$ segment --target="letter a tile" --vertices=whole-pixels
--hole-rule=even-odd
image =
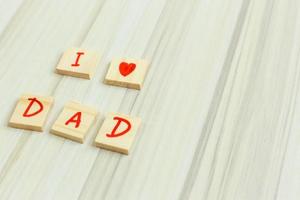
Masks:
[[[93,108],[86,106],[80,104],[75,102],[70,102],[65,105],[63,110],[55,122],[51,129],[51,133],[80,143],[83,143],[86,135],[89,129],[93,123],[97,115],[97,111]]]
[[[10,127],[23,129],[37,131],[43,131],[44,125],[46,121],[49,112],[51,108],[54,101],[54,97],[43,97],[34,95],[26,94],[21,96],[11,117],[8,124]]]
[[[99,131],[95,140],[95,145],[98,147],[109,150],[121,153],[126,154],[128,155],[132,144],[136,135],[138,129],[140,125],[141,121],[139,118],[127,116],[127,115],[120,114],[110,113],[105,120],[102,126]]]
[[[65,75],[72,76],[80,78],[91,79],[95,71],[97,65],[100,60],[100,56],[97,52],[89,51],[77,48],[71,48],[64,53],[59,62],[56,68],[56,72],[60,74]]]
[[[119,86],[124,87],[140,90],[143,84],[147,71],[148,67],[148,63],[144,60],[134,59],[114,59],[111,63],[104,81],[104,83],[111,85]]]

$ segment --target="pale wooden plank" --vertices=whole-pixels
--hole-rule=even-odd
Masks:
[[[18,9],[21,9],[22,3],[26,0],[1,0],[0,3],[0,14],[1,12],[0,19],[0,33],[4,32],[6,27],[10,22],[14,16]]]
[[[182,181],[186,175],[195,143],[195,138],[199,137],[199,132],[204,121],[207,109],[212,97],[213,91],[211,87],[216,86],[222,67],[221,63],[225,57],[230,40],[224,40],[217,30],[224,28],[223,32],[229,39],[232,35],[234,24],[230,26],[223,26],[223,19],[209,15],[215,8],[216,2],[211,3],[208,10],[206,5],[194,3],[187,4],[179,1],[171,1],[167,3],[158,27],[169,27],[163,34],[158,51],[164,55],[152,58],[149,74],[146,80],[145,89],[140,92],[133,109],[139,110],[139,114],[146,123],[142,129],[134,154],[129,158],[121,158],[117,167],[105,168],[102,174],[109,174],[104,181],[97,168],[102,166],[102,158],[107,154],[98,157],[84,191],[81,196],[82,199],[124,199],[173,199],[178,197],[183,183]],[[229,24],[233,16],[236,21],[239,8],[233,1],[230,8],[234,11],[227,19]],[[197,15],[189,15],[197,6],[201,7]],[[133,99],[128,99],[123,105],[129,107]],[[168,17],[176,14],[177,17],[170,21]],[[215,38],[218,45],[210,45]],[[110,182],[110,187],[105,186],[104,182]],[[223,8],[224,4],[218,4],[219,8]],[[160,30],[156,28],[157,34],[160,34]],[[188,26],[183,24],[189,20]],[[210,58],[205,52],[210,52]],[[200,28],[203,24],[205,31]],[[187,30],[186,34],[180,30]],[[183,12],[178,16],[179,10]],[[159,69],[160,73],[154,73]],[[207,19],[212,20],[207,23]],[[152,98],[157,98],[154,102]]]
[[[52,155],[56,155],[59,149],[54,145],[46,146],[52,139],[47,139],[44,134],[40,136],[31,135],[30,132],[7,128],[7,123],[12,110],[19,96],[25,92],[30,92],[42,95],[49,95],[62,77],[54,73],[55,66],[62,52],[68,47],[78,45],[90,27],[101,6],[101,1],[78,1],[75,5],[73,1],[26,1],[8,26],[0,41],[0,53],[1,57],[0,64],[1,79],[0,81],[2,97],[1,104],[2,114],[0,115],[1,123],[1,131],[0,136],[1,140],[1,159],[0,163],[1,171],[0,196],[5,199],[18,197],[27,198],[30,193],[34,188],[35,183],[32,179],[37,181],[43,174],[43,170],[47,169],[48,162],[38,164],[33,167],[38,159],[39,154],[45,147],[54,150]],[[13,188],[17,191],[19,187],[23,189],[21,193],[11,193]],[[25,177],[25,173],[34,173],[31,179]],[[74,9],[79,11],[74,15]],[[51,159],[51,153],[46,156]],[[81,13],[90,13],[83,16]],[[20,155],[26,155],[26,151],[29,157]],[[32,184],[24,184],[29,181]],[[56,143],[61,141],[54,140]]]
[[[237,199],[250,200],[255,199],[262,200],[275,199],[278,191],[278,186],[289,134],[289,128],[293,118],[293,111],[295,107],[296,89],[298,84],[299,74],[298,58],[299,54],[299,40],[296,36],[299,28],[296,15],[298,6],[293,5],[294,1],[252,1],[247,16],[235,55],[231,64],[231,69],[220,105],[208,136],[199,153],[203,156],[199,160],[195,181],[192,185],[192,189],[189,198],[194,199]],[[299,197],[293,196],[284,199],[293,199]]]
[[[295,19],[294,24],[295,27],[293,39],[293,49],[290,54],[291,60],[289,65],[295,66],[295,79],[291,80],[291,84],[293,84],[295,88],[295,98],[291,99],[291,105],[290,112],[292,119],[289,124],[286,128],[289,133],[285,156],[284,157],[284,162],[282,163],[282,167],[280,177],[278,181],[278,188],[276,192],[276,199],[281,200],[289,199],[292,200],[296,200],[299,198],[300,194],[299,188],[300,184],[300,145],[300,136],[299,132],[300,128],[299,126],[300,114],[299,105],[300,99],[299,94],[299,90],[300,60],[300,39],[298,36],[300,33],[299,7],[299,2],[295,1],[294,0],[295,6],[289,8],[294,12],[290,12],[290,17]]]
[[[21,5],[20,1],[8,9],[8,14],[0,15],[5,22],[0,42],[0,90],[2,94],[0,120],[0,199],[7,199],[231,199],[295,199],[299,196],[298,109],[299,63],[299,20],[298,13],[299,3],[295,0],[260,1],[256,0],[217,0],[189,1],[171,0],[87,1],[79,0],[47,1],[27,0]],[[92,105],[102,113],[119,112],[141,117],[143,122],[130,156],[126,157],[94,147],[93,142],[104,118],[100,116],[89,132],[86,142],[82,145],[49,134],[49,129],[56,119],[64,104],[70,100],[76,100],[88,105]],[[45,131],[39,135],[30,132],[8,128],[7,121],[19,96],[25,92],[56,96],[56,101]],[[142,91],[137,91],[105,85],[103,81],[112,57],[135,57],[151,61]],[[55,74],[54,70],[61,54],[69,47],[76,46],[99,51],[103,55],[94,77],[89,81]]]

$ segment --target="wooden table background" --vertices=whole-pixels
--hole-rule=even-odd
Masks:
[[[54,199],[71,200],[75,199],[166,200],[184,199],[207,200],[300,200],[300,100],[299,92],[300,54],[300,0],[294,0],[7,0],[0,0],[0,200],[35,199],[39,200]],[[93,147],[93,141],[105,114],[114,111],[140,116],[143,122],[130,156],[126,156]],[[103,114],[97,120],[83,145],[49,134],[49,129],[64,105],[68,100],[76,100],[95,107]],[[46,131],[40,133],[8,128],[7,123],[16,102],[22,93],[32,93],[42,95],[53,95],[56,101],[46,126]],[[102,82],[111,58],[121,56],[149,59],[151,65],[142,90],[138,91],[105,85]],[[68,47],[80,47],[99,51],[103,55],[95,76],[91,81],[58,75],[53,71],[61,55]]]

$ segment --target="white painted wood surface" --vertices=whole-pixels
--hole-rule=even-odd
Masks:
[[[0,199],[63,199],[114,199],[131,200],[139,199],[253,200],[298,200],[300,196],[300,95],[299,91],[300,55],[300,0],[88,0],[0,0],[0,109]],[[141,117],[143,122],[130,157],[96,148],[92,144],[104,116],[107,112],[120,112]],[[89,134],[86,142],[82,145],[50,134],[49,130],[65,103],[70,100],[80,101],[84,104],[95,106],[101,113]],[[7,123],[16,102],[22,93],[35,93],[41,95],[53,95],[56,100],[45,130],[42,134],[7,127]],[[139,91],[105,85],[102,82],[111,59],[120,56],[138,57],[150,60],[151,64],[143,89]],[[92,81],[54,74],[55,67],[63,51],[70,47],[79,47],[100,51],[102,58]]]

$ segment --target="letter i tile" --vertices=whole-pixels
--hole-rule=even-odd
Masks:
[[[97,115],[97,111],[93,108],[79,104],[80,103],[73,102],[71,101],[65,105],[63,110],[55,122],[51,129],[51,133],[71,140],[76,141],[80,143],[83,143],[86,136]]]
[[[66,51],[61,58],[56,68],[56,72],[63,75],[66,75],[80,78],[91,79],[95,71],[97,65],[100,60],[100,56],[97,52],[76,48],[71,48]]]
[[[51,108],[54,101],[54,97],[45,97],[28,94],[25,94],[21,96],[11,117],[8,124],[10,127],[23,129],[37,131],[43,131],[44,125],[46,121],[49,112]]]
[[[110,113],[106,118],[96,137],[95,141],[95,145],[98,147],[109,150],[121,153],[126,154],[128,155],[138,129],[141,123],[141,121],[139,118],[127,116],[122,114]]]

